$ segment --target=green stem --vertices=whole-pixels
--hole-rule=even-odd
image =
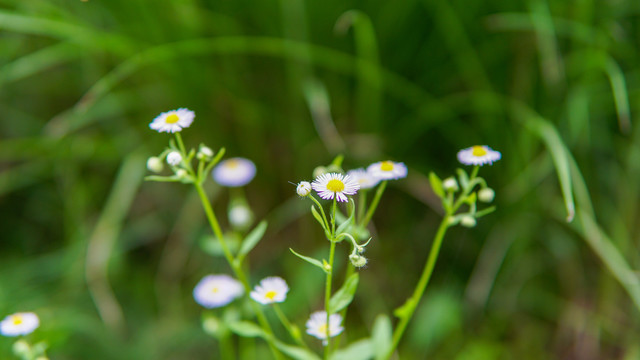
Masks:
[[[228,359],[230,360],[235,359],[235,352],[231,340],[229,332],[220,338],[220,348],[221,358],[224,360]]]
[[[355,267],[348,260],[347,264],[347,268],[344,279],[349,279],[354,272],[355,274]],[[343,320],[343,322],[346,321],[346,318],[348,307],[345,307],[340,313],[341,316]],[[342,335],[345,333],[341,332],[336,339],[334,345],[336,348],[339,347]]]
[[[304,342],[299,331],[300,330],[295,329],[289,321],[286,316],[282,311],[277,303],[273,303],[272,306],[278,318],[294,340],[300,345],[306,348],[309,348]]]
[[[325,360],[329,358],[330,350],[330,327],[329,325],[330,311],[329,307],[331,294],[332,280],[333,266],[336,244],[334,241],[331,241],[329,261],[330,270],[328,271],[326,276],[325,297],[325,311],[327,316],[326,321],[326,344],[324,350],[324,358]]]
[[[399,323],[394,332],[392,340],[392,345],[388,352],[384,358],[389,359],[397,347],[409,322],[413,315],[429,282],[431,276],[437,259],[444,236],[449,225],[449,214],[442,219],[442,220],[435,237],[422,274],[412,296],[407,301],[405,306],[407,306],[403,313]]]
[[[213,232],[219,241],[225,257],[239,281],[242,283],[246,294],[248,295],[252,290],[249,284],[248,280],[241,267],[235,261],[235,259],[228,246],[222,232],[216,217],[202,186],[197,182],[193,184],[195,186],[202,203],[205,212]],[[275,358],[280,359],[283,357],[273,342],[273,332],[260,306],[253,301],[250,301],[257,318],[264,331],[268,335],[266,339]]]
[[[364,219],[360,225],[363,227],[366,227],[370,221],[377,207],[381,197],[386,187],[388,180],[383,180],[377,190],[375,195],[369,208],[368,209]]]
[[[358,210],[357,214],[356,223],[357,224],[363,221],[363,218],[365,214],[367,195],[368,192],[367,189],[363,189],[358,193],[359,195]]]

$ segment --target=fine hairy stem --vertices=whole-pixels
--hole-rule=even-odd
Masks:
[[[336,244],[335,240],[336,234],[335,235],[336,223],[336,200],[334,197],[332,206],[331,223],[331,239],[329,239],[331,243],[329,259],[329,269],[326,274],[325,293],[325,301],[326,323],[326,344],[324,350],[324,358],[325,360],[329,358],[331,344],[330,341],[330,310],[329,308],[331,295],[332,279],[334,261]]]
[[[422,296],[428,284],[437,260],[437,259],[444,236],[449,225],[449,216],[445,216],[442,220],[435,237],[430,250],[429,255],[421,276],[412,296],[407,301],[405,304],[406,308],[404,309],[399,323],[394,332],[392,340],[392,345],[384,359],[389,359],[397,347],[402,336],[419,303]]]
[[[241,268],[235,261],[234,257],[224,239],[222,231],[204,190],[200,184],[196,182],[194,185],[200,198],[209,223],[214,234],[220,242],[225,257],[232,269],[234,273],[243,286],[246,294],[250,294],[251,290],[248,280]],[[276,359],[281,359],[282,355],[272,342],[273,332],[262,310],[257,303],[250,301],[252,307],[261,326],[267,335],[267,341],[273,354]]]

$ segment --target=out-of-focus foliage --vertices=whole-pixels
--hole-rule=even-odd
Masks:
[[[227,148],[227,155],[248,157],[257,163],[258,176],[247,188],[247,197],[258,218],[267,218],[270,225],[264,239],[251,254],[252,282],[274,273],[287,279],[292,289],[283,309],[299,327],[322,303],[322,278],[287,252],[290,246],[312,254],[324,241],[291,183],[311,179],[311,171],[342,152],[348,169],[389,158],[409,165],[409,178],[390,185],[373,220],[367,267],[360,271],[360,286],[346,322],[349,340],[368,336],[377,314],[391,314],[414,288],[442,212],[425,176],[431,170],[445,177],[458,167],[454,153],[473,144],[487,144],[503,153],[503,160],[480,171],[496,191],[497,210],[472,229],[454,228],[446,236],[432,282],[399,350],[402,358],[477,359],[630,359],[638,357],[640,286],[635,270],[639,264],[640,127],[637,123],[640,4],[633,1],[472,1],[454,0],[356,1],[56,0],[0,1],[0,316],[17,311],[37,311],[42,324],[32,339],[47,339],[53,359],[206,359],[218,354],[217,342],[201,329],[201,310],[190,297],[193,286],[205,273],[229,271],[223,260],[203,252],[201,245],[210,234],[196,195],[180,184],[143,183],[145,158],[160,153],[168,138],[147,128],[158,113],[184,106],[197,112],[194,124],[182,133],[186,142]],[[218,213],[224,215],[229,194],[208,183]],[[9,358],[12,339],[0,337],[0,358]],[[110,311],[99,314],[97,301]]]

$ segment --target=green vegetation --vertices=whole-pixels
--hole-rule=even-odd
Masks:
[[[202,328],[203,309],[192,298],[193,287],[206,273],[232,273],[220,249],[211,245],[211,231],[196,190],[177,183],[144,182],[146,159],[162,151],[170,136],[149,130],[149,124],[159,113],[184,106],[196,112],[195,122],[183,135],[185,143],[227,148],[225,157],[243,156],[257,163],[257,176],[244,190],[258,221],[264,218],[270,226],[245,261],[251,265],[251,285],[270,274],[285,277],[291,289],[281,309],[302,332],[310,312],[324,308],[324,275],[288,251],[324,258],[327,240],[290,182],[311,181],[313,169],[343,154],[345,170],[388,159],[406,163],[409,177],[389,183],[369,226],[373,239],[367,246],[368,265],[359,271],[358,288],[347,315],[342,344],[392,331],[382,313],[398,324],[393,314],[414,290],[444,212],[427,174],[455,174],[457,150],[484,143],[501,152],[503,159],[481,173],[495,191],[494,210],[473,228],[457,227],[447,230],[429,285],[397,349],[401,359],[636,359],[640,357],[640,251],[640,127],[636,121],[640,96],[640,5],[632,1],[503,1],[423,0],[351,2],[339,1],[50,0],[0,0],[0,318],[18,311],[36,311],[42,324],[28,339],[47,342],[50,359],[211,359],[220,356],[219,346],[236,348],[238,359],[269,358],[271,352],[265,341],[244,338],[221,344]],[[209,181],[203,185],[224,228],[230,193]],[[12,338],[0,337],[0,359],[11,359]],[[289,340],[273,311],[266,313],[274,332]],[[321,342],[304,334],[303,339],[321,354]],[[348,253],[337,251],[336,266],[344,266]],[[239,301],[238,312],[250,307]]]

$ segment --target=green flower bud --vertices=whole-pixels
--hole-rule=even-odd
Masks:
[[[213,157],[214,154],[212,150],[208,147],[204,145],[201,145],[197,154],[196,153],[196,157],[200,160],[207,160]]]
[[[24,340],[17,340],[13,345],[12,350],[15,355],[20,357],[24,357],[25,355],[29,355],[31,351],[30,348],[29,344]]]
[[[349,259],[354,267],[361,268],[365,266],[367,264],[368,260],[363,256],[356,254],[351,254],[349,257]]]
[[[313,178],[317,178],[319,176],[328,172],[328,170],[326,167],[322,166],[317,166],[313,171]]]
[[[495,196],[495,194],[494,190],[488,187],[482,189],[478,191],[478,199],[483,202],[488,203],[492,202]]]
[[[230,208],[228,213],[229,221],[234,227],[239,228],[245,228],[250,225],[253,219],[253,215],[250,209],[245,205],[235,205]]]
[[[450,192],[455,192],[459,190],[459,187],[457,182],[455,178],[453,177],[449,177],[443,181],[443,187],[445,191]]]
[[[469,215],[462,215],[460,219],[460,224],[463,226],[471,228],[476,226],[476,220],[473,216]]]

